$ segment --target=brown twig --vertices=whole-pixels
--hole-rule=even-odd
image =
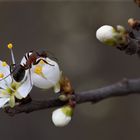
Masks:
[[[140,8],[140,0],[134,0],[134,1]]]
[[[131,94],[135,94],[140,93],[140,79],[136,79],[130,80],[124,79],[124,80],[118,83],[112,84],[114,85],[109,85],[98,89],[86,91],[78,93],[78,92],[73,95],[70,96],[75,99],[76,103],[79,104],[87,102],[90,102],[95,103],[111,97],[121,96],[125,96]],[[54,107],[59,107],[64,105],[68,102],[60,101],[59,97],[45,101],[33,101],[27,104],[17,106],[13,108],[5,108],[5,112],[12,116],[21,113],[29,113],[35,111],[41,110]]]

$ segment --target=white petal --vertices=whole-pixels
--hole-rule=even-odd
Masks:
[[[34,72],[34,67],[35,69],[36,65],[32,67],[32,77],[33,83],[36,87],[44,89],[48,89],[53,87],[57,84],[60,79],[60,75],[61,75],[58,64],[54,61],[48,58],[46,60],[49,64],[43,63],[45,64],[39,63],[38,65],[42,67],[42,70],[43,76],[41,75],[39,75]],[[52,64],[54,66],[51,66]],[[50,63],[51,65],[49,65]]]
[[[33,73],[32,74],[33,85],[39,88],[46,89],[48,89],[54,86],[54,84],[49,81],[41,76],[37,74]]]
[[[71,117],[70,116],[66,116],[62,111],[60,107],[59,109],[58,109],[54,111],[53,110],[52,116],[52,120],[55,125],[55,126],[60,127],[66,126],[71,120]]]
[[[6,85],[7,81],[6,83],[3,79],[1,82],[0,80],[0,88],[5,89],[7,88],[7,83]]]
[[[8,76],[7,78],[4,79],[4,80],[1,80],[1,79],[3,79],[3,78],[0,78],[1,81],[0,82],[0,87],[2,87],[2,88],[6,88],[7,86],[6,85],[10,85],[12,81],[12,79],[10,74],[10,69],[8,67],[4,67],[4,66],[0,65],[0,73],[2,73],[4,75],[4,77]],[[2,62],[1,62],[2,63]],[[9,76],[8,76],[9,75]]]
[[[9,95],[6,90],[2,89],[0,89],[0,99],[1,97],[4,98],[8,98],[9,96]]]
[[[30,79],[29,75],[28,74],[26,81],[23,82],[23,84],[21,84],[19,88],[18,87],[17,91],[21,97],[22,96],[24,98],[28,95],[32,88],[33,87],[32,82]]]
[[[8,98],[0,98],[0,108],[1,108],[11,99]]]
[[[44,65],[42,69],[42,72],[43,74],[47,79],[49,81],[54,85],[56,85],[60,79],[60,75],[61,75],[59,67],[57,63],[56,62],[49,59],[49,62],[48,60],[47,58],[47,62],[48,62],[54,66],[51,66],[47,64]]]
[[[16,91],[15,96],[17,99],[22,99],[23,97],[17,92]]]

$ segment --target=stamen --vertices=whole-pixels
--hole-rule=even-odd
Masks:
[[[36,66],[34,70],[35,73],[39,75],[43,74],[42,73],[42,67],[40,66]]]
[[[2,63],[3,68],[4,67],[8,65],[7,64],[4,60]]]
[[[2,73],[0,73],[0,78],[3,78],[4,76],[4,74]]]
[[[13,49],[13,44],[11,43],[9,43],[7,47],[9,48],[11,52],[12,62],[14,64],[15,64],[15,60],[13,51],[12,47]]]
[[[11,43],[9,43],[8,46],[9,49],[12,49],[13,48],[13,44]]]

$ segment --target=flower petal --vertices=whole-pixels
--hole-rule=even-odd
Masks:
[[[7,64],[6,66],[4,65],[3,67],[3,63],[4,62],[0,61],[0,73],[4,75],[4,77],[2,78],[0,78],[0,87],[5,89],[7,86],[8,85],[10,85],[12,81],[12,79],[10,75],[10,68]],[[3,80],[2,80],[5,76],[6,78]],[[8,77],[7,78],[7,76],[8,76]]]
[[[55,86],[58,82],[60,79],[61,73],[58,65],[55,61],[51,60],[48,58],[47,57],[46,61],[51,64],[53,65],[53,66],[46,64],[43,66],[42,71],[43,75],[47,78],[47,80],[53,84]]]
[[[27,75],[27,79],[21,84],[17,90],[17,91],[21,97],[22,96],[24,98],[28,95],[31,90],[33,86],[32,82],[29,75]]]
[[[33,66],[31,70],[32,70],[32,77],[33,83],[36,87],[44,89],[48,89],[53,87],[59,82],[61,74],[59,68],[58,64],[54,61],[48,58],[46,60],[49,64],[39,62],[41,63],[38,64]],[[37,66],[41,67],[41,70],[42,74],[35,73],[35,69]],[[58,89],[57,90],[58,92]]]
[[[6,90],[2,89],[0,89],[0,98],[8,98],[9,96],[9,95]]]
[[[32,74],[33,85],[39,88],[45,89],[49,89],[49,88],[53,87],[54,84],[53,84],[45,78],[44,78],[41,76],[37,74],[33,73]]]
[[[0,108],[1,108],[11,99],[8,98],[0,98]]]

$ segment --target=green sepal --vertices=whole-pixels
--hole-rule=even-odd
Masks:
[[[71,116],[70,117],[73,115],[73,108],[69,106],[65,106],[61,108],[63,113],[67,116]]]

